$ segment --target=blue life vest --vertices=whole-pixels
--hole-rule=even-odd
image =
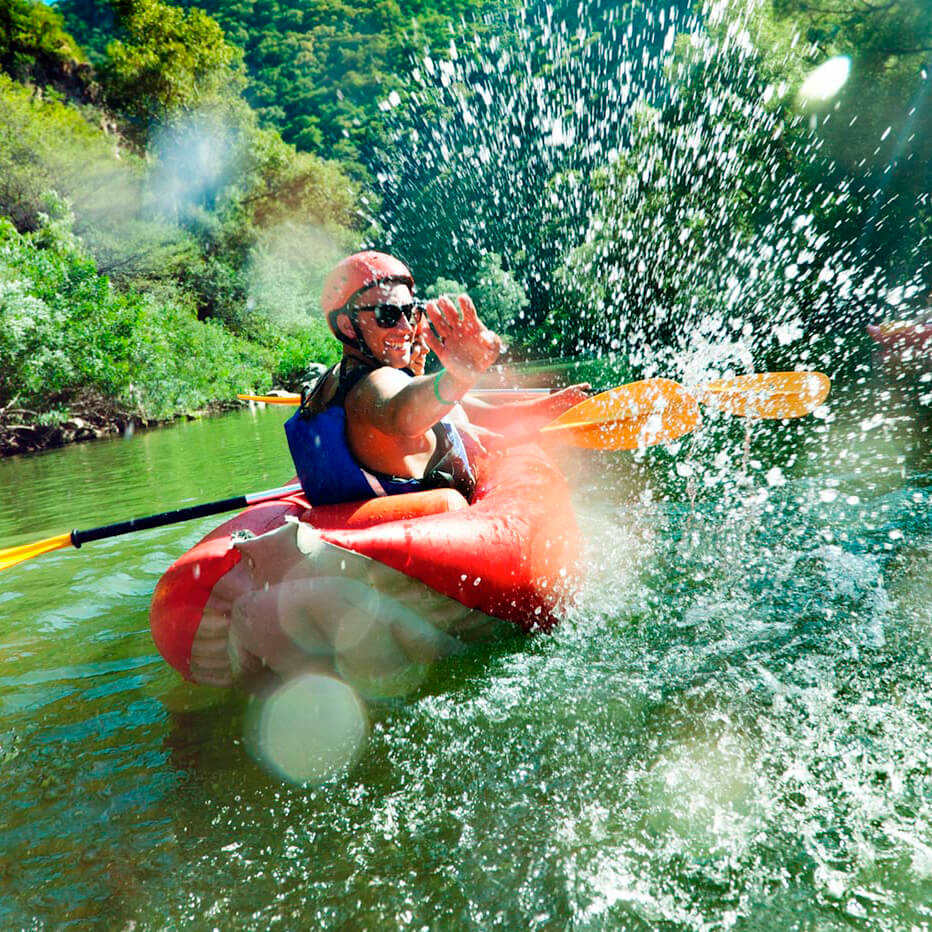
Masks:
[[[475,487],[475,472],[463,438],[452,423],[442,419],[434,428],[437,439],[437,451],[425,476],[419,479],[397,477],[365,469],[351,452],[346,432],[346,416],[343,403],[350,388],[369,372],[357,370],[348,377],[341,375],[340,386],[327,408],[317,413],[310,413],[304,405],[284,425],[290,451],[305,496],[312,505],[333,504],[440,487],[455,487],[469,499]],[[319,385],[328,377],[329,372],[320,379]]]

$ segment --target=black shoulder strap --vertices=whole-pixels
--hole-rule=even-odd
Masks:
[[[360,365],[350,369],[346,365],[347,360],[345,359],[340,363],[339,382],[337,389],[328,406],[344,405],[347,395],[357,383],[373,371],[371,367]]]
[[[337,364],[328,369],[312,383],[306,383],[302,386],[299,413],[302,418],[307,419],[320,412],[321,408],[318,397],[329,379],[337,371]]]

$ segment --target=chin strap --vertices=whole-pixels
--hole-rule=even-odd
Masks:
[[[357,351],[367,362],[371,362],[374,368],[386,365],[374,355],[368,346],[354,316],[344,307],[331,313],[332,319],[331,331],[341,342]],[[336,324],[336,316],[341,313],[345,313],[351,322],[355,335],[355,339],[349,337],[342,332]]]

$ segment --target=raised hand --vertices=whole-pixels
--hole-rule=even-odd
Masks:
[[[427,345],[437,356],[445,370],[453,379],[468,385],[495,362],[503,347],[500,337],[483,325],[470,298],[464,293],[457,298],[458,306],[447,296],[428,302],[425,309],[434,331],[428,330],[425,337]]]

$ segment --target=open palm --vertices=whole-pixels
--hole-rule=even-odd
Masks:
[[[474,305],[468,295],[462,294],[457,299],[458,306],[446,295],[426,304],[426,312],[434,330],[426,335],[427,345],[437,356],[443,366],[451,376],[464,382],[471,382],[494,363],[500,354],[503,345],[500,337],[483,325],[479,319]]]

